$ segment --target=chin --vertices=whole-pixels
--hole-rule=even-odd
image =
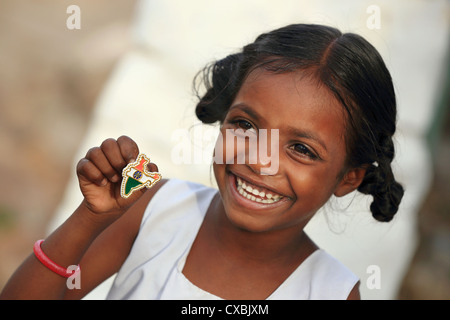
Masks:
[[[215,168],[216,179],[222,199],[226,218],[234,227],[240,230],[255,233],[259,233],[271,231],[277,229],[277,222],[284,211],[290,207],[291,203],[287,198],[283,199],[276,199],[271,201],[267,198],[255,196],[250,196],[242,191],[242,179],[232,172],[227,170],[222,170],[219,178],[217,174],[217,168]]]

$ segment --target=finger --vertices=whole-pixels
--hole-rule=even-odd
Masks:
[[[122,136],[117,139],[117,140],[122,156],[127,162],[127,163],[131,162],[135,160],[139,154],[139,149],[135,141],[130,138],[127,136]]]
[[[96,184],[96,185],[100,186],[104,186],[107,184],[108,180],[98,168],[89,160],[85,158],[83,158],[78,162],[77,167],[77,173],[79,177]]]
[[[121,175],[122,170],[126,166],[127,162],[123,157],[121,153],[121,151],[117,142],[115,139],[107,139],[101,144],[100,148],[103,152],[110,164],[115,170],[117,174]]]
[[[112,167],[106,156],[100,147],[95,147],[90,149],[86,155],[86,159],[90,160],[107,179],[112,182],[115,183],[119,181],[120,177],[116,170]]]
[[[157,165],[154,163],[150,162],[147,166],[147,170],[150,172],[159,172]]]

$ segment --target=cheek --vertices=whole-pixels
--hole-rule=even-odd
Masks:
[[[253,142],[252,149],[256,149],[256,138],[252,137],[253,139],[246,138],[238,134],[240,132],[226,127],[222,127],[217,138],[216,143],[214,149],[213,158],[213,162],[217,164],[242,164],[246,163],[246,159],[249,159],[248,149],[249,145],[249,140]],[[253,158],[255,156],[252,154]]]
[[[221,129],[217,138],[214,149],[213,154],[213,168],[214,174],[219,188],[219,190],[224,182],[225,176],[225,172],[226,164],[232,162],[233,156],[233,152],[226,152],[226,144],[223,138],[223,134]]]
[[[226,128],[222,127],[216,140],[215,147],[214,145],[213,161],[214,165],[220,165],[228,163],[230,163],[233,157],[234,156],[232,152],[226,152],[227,146],[226,139],[225,141],[226,136],[225,132]]]
[[[296,173],[289,176],[290,183],[297,198],[295,204],[305,209],[301,211],[310,211],[314,212],[321,208],[329,199],[333,194],[337,184],[334,174],[322,166],[318,166],[314,167],[310,166],[305,166],[302,168],[298,168],[294,172]]]

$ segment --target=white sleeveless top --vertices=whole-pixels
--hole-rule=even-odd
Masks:
[[[222,299],[205,291],[191,283],[182,273],[186,258],[195,239],[207,210],[217,190],[198,184],[175,179],[171,179],[160,188],[149,203],[144,214],[139,232],[129,255],[117,275],[107,297],[109,299],[187,299],[191,300],[210,299]],[[358,280],[356,276],[342,264],[324,251],[320,249],[310,255],[268,298],[280,300],[297,299],[346,299]]]

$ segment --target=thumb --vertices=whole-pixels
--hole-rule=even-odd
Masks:
[[[152,172],[159,172],[159,170],[156,164],[152,162],[151,162],[149,163],[148,163],[147,167],[147,171]]]

